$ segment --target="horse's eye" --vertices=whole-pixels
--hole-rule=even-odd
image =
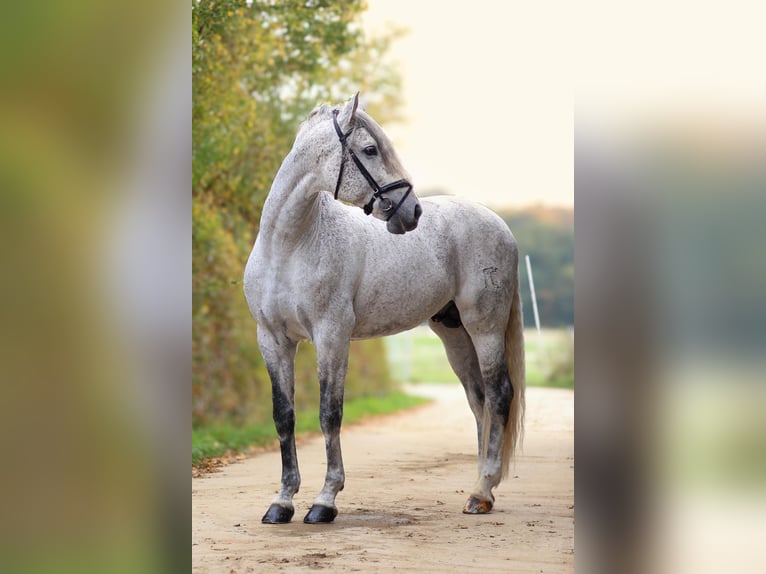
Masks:
[[[376,147],[374,145],[370,145],[363,148],[363,152],[368,156],[376,156],[378,152]]]

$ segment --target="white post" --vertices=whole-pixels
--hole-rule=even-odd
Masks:
[[[415,329],[410,330],[405,332],[402,337],[405,348],[405,351],[402,355],[403,359],[402,364],[402,379],[405,384],[411,384],[411,367],[413,360],[413,333]]]
[[[534,284],[531,265],[530,258],[528,254],[525,256],[531,295],[533,306],[534,317],[537,331],[540,336],[540,323],[537,304]]]

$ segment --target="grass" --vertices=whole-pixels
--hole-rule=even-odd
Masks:
[[[395,380],[414,383],[431,382],[460,383],[447,361],[445,350],[439,338],[427,328],[419,327],[411,331],[385,338],[389,367],[392,376]]]
[[[442,343],[435,334],[426,327],[421,326],[411,331],[394,336],[385,339],[392,377],[400,381],[414,383],[459,383],[448,362]],[[526,329],[525,334],[526,374],[527,386],[543,386],[572,389],[574,385],[573,364],[573,336],[565,329],[543,329],[539,335],[534,329]]]
[[[192,466],[199,466],[207,459],[219,457],[232,453],[245,451],[249,448],[274,444],[278,440],[273,423],[270,421],[265,423],[248,425],[240,427],[225,424],[215,425],[192,430]],[[370,416],[386,414],[409,408],[428,402],[428,399],[411,396],[401,392],[395,392],[382,397],[365,397],[347,401],[344,406],[344,424],[353,423]],[[296,413],[296,433],[321,432],[318,409]]]

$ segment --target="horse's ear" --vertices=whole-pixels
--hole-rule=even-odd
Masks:
[[[350,120],[354,120],[355,119],[355,115],[358,107],[359,99],[359,91],[358,93],[357,91],[352,100],[352,109],[351,113]]]
[[[357,111],[359,103],[359,94],[358,91],[344,107],[340,115],[340,122],[343,126],[347,126],[350,128],[353,124],[355,120],[355,115]]]

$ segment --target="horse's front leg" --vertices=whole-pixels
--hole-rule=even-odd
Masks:
[[[282,463],[281,487],[261,522],[270,524],[289,523],[294,515],[293,497],[298,492],[301,480],[298,465],[295,436],[294,389],[294,360],[297,344],[285,338],[274,335],[259,326],[258,333],[259,345],[268,370],[272,386],[273,417],[280,444]]]
[[[340,441],[340,432],[343,413],[344,386],[347,369],[349,341],[348,337],[331,336],[324,340],[317,340],[317,345],[320,391],[320,422],[326,445],[327,466],[324,486],[304,519],[305,523],[315,524],[332,522],[338,513],[335,501],[337,495],[344,487],[345,478]]]

